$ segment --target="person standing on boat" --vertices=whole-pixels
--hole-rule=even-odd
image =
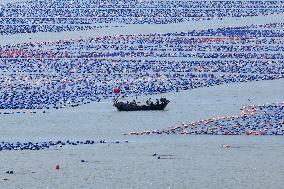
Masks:
[[[160,100],[163,105],[166,101],[167,101],[165,97],[161,97]]]
[[[131,101],[131,105],[135,105],[136,107],[137,103],[134,98],[132,103]]]
[[[151,98],[149,98],[146,102],[147,105],[150,105],[151,103]]]
[[[156,99],[156,105],[159,105],[160,103],[159,99]]]

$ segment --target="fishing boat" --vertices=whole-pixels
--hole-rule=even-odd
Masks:
[[[159,101],[158,99],[156,103],[154,103],[149,100],[146,101],[146,105],[141,105],[135,102],[135,100],[132,101],[134,102],[118,102],[117,98],[114,102],[113,106],[117,108],[118,111],[142,111],[159,110],[164,110],[167,105],[170,101],[165,98],[161,98]]]

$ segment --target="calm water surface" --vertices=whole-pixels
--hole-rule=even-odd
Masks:
[[[280,136],[186,136],[175,135],[151,136],[131,136],[122,134],[132,131],[152,130],[167,127],[185,122],[194,121],[210,117],[221,116],[239,115],[239,109],[244,105],[283,101],[283,80],[273,81],[274,82],[264,81],[260,82],[226,85],[165,95],[172,101],[165,111],[143,112],[119,112],[114,109],[111,102],[96,103],[71,109],[63,109],[46,113],[12,115],[0,116],[1,139],[7,141],[39,141],[71,139],[118,140],[129,140],[129,143],[108,145],[100,144],[89,146],[65,147],[59,150],[27,151],[0,151],[0,176],[0,188],[117,188],[246,188],[283,188],[284,182],[284,138]],[[14,175],[4,174],[8,170],[14,170]],[[56,164],[60,164],[61,168],[58,172],[54,168]],[[231,148],[221,148],[225,144],[229,144]],[[155,152],[160,158],[152,156]],[[82,163],[82,158],[88,162]],[[3,181],[6,177],[9,181]]]

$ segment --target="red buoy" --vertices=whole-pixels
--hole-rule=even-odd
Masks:
[[[114,88],[114,93],[116,94],[120,93],[120,89],[118,88]]]

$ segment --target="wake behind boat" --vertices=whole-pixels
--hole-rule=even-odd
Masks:
[[[118,102],[117,98],[114,102],[113,106],[114,106],[120,111],[141,111],[158,110],[164,110],[167,105],[170,101],[165,98],[161,98],[160,100],[157,99],[156,103],[151,102],[151,99],[150,99],[146,101],[146,105],[141,105],[134,100],[131,102]]]

